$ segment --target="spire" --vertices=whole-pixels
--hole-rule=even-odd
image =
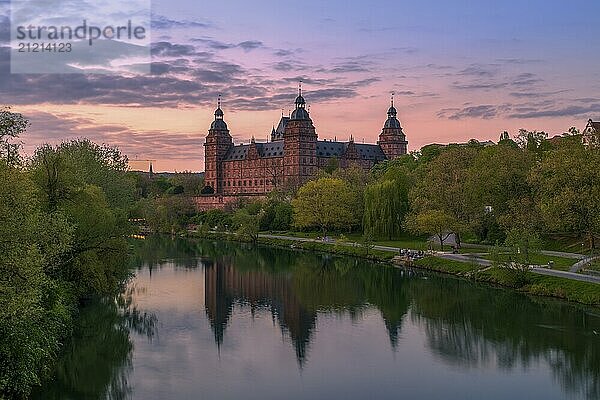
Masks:
[[[211,125],[211,129],[222,130],[227,130],[227,125],[224,120],[224,114],[221,108],[221,96],[219,93],[217,103],[217,108],[214,113],[215,119]]]
[[[301,98],[302,94],[302,80],[300,80],[299,83],[299,95]]]
[[[255,143],[255,139],[254,135],[252,135],[251,140],[251,144],[254,144]]]
[[[220,119],[222,120],[224,115],[224,114],[221,108],[221,96],[219,93],[218,98],[218,100],[217,109],[216,109],[214,114],[215,116],[215,120]]]
[[[389,108],[387,113],[388,117],[388,119],[392,118],[395,119],[397,115],[397,111],[394,106],[394,92],[391,92],[390,108]]]

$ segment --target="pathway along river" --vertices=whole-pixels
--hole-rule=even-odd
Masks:
[[[136,276],[118,302],[105,301],[84,308],[74,340],[56,369],[54,381],[43,386],[33,398],[46,399],[375,399],[600,399],[600,312],[549,299],[535,298],[446,276],[403,270],[349,258],[232,243],[175,239],[156,237],[134,242]]]

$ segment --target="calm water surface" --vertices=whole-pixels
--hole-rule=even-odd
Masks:
[[[108,301],[93,304],[83,311],[76,336],[56,370],[55,379],[36,392],[35,398],[44,399],[455,399],[600,399],[600,314],[595,310],[495,289],[452,278],[382,266],[353,259],[229,243],[152,238],[134,243],[136,276],[118,302]]]

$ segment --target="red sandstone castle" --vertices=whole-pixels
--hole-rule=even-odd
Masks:
[[[199,199],[200,208],[212,208],[227,203],[240,196],[258,196],[267,194],[274,189],[300,185],[315,175],[318,170],[333,164],[343,169],[353,165],[368,169],[378,162],[406,154],[408,143],[397,116],[393,101],[387,113],[388,117],[379,136],[378,144],[365,144],[355,143],[351,136],[349,142],[319,140],[300,89],[299,94],[295,101],[295,108],[289,117],[282,116],[277,128],[272,129],[270,143],[256,143],[253,137],[250,144],[235,146],[224,118],[224,114],[219,104],[205,142],[205,187],[203,192],[208,195],[204,200]]]

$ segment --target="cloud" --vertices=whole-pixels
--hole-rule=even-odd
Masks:
[[[463,90],[483,90],[498,89],[510,87],[521,89],[533,87],[538,83],[543,82],[543,79],[539,78],[536,74],[529,72],[507,77],[500,79],[492,78],[494,74],[492,71],[472,66],[461,71],[457,75],[476,76],[476,78],[470,81],[454,81],[451,85],[453,88]],[[452,74],[447,75],[452,77]]]
[[[477,64],[473,64],[458,72],[458,75],[473,76],[482,77],[491,77],[497,75],[497,70],[492,69],[488,67]]]
[[[511,58],[505,59],[507,58],[503,59],[496,59],[496,62],[507,64],[514,64],[518,65],[531,64],[535,64],[544,62],[544,60],[538,59],[533,59],[515,58]]]
[[[510,96],[518,98],[530,98],[547,97],[551,96],[572,91],[573,90],[558,90],[556,91],[536,91],[516,92],[512,92],[511,91]]]
[[[246,52],[265,47],[262,41],[254,40],[249,40],[241,42],[236,44],[232,43],[228,43],[216,40],[209,38],[195,38],[190,40],[196,43],[200,43],[206,46],[211,49],[216,50],[226,50],[236,48],[240,48]]]
[[[440,110],[437,114],[438,117],[453,120],[459,120],[467,118],[473,118],[490,119],[496,117],[501,113],[507,111],[510,107],[506,105],[501,106],[491,105],[478,105],[476,106],[470,106],[462,108],[448,108]]]
[[[273,64],[272,63],[272,68],[277,71],[288,72],[294,70],[298,70],[306,68],[301,64],[294,62],[281,61]]]
[[[346,73],[369,72],[373,62],[359,61],[347,61],[347,62],[336,64],[329,68],[320,68],[315,72],[326,73],[342,74]]]
[[[600,102],[581,106],[575,105],[563,107],[542,110],[534,109],[513,113],[507,116],[513,118],[520,118],[524,119],[550,117],[573,117],[585,115],[600,115]]]
[[[452,83],[452,87],[456,89],[465,90],[482,90],[499,89],[508,86],[508,84],[504,82],[497,82],[480,80],[476,80],[476,81],[468,83],[463,83],[456,81]]]
[[[157,57],[178,57],[196,55],[197,52],[194,46],[190,45],[186,45],[174,44],[170,42],[164,41],[152,43],[151,48],[151,52],[152,56]]]
[[[192,21],[182,20],[176,20],[170,19],[162,15],[152,14],[151,25],[152,28],[158,30],[167,30],[177,28],[212,28],[214,27],[211,23],[207,22]]]
[[[531,73],[523,73],[518,75],[512,80],[511,84],[514,86],[530,86],[536,83],[544,81],[542,79],[538,78],[535,74]]]
[[[250,40],[248,41],[244,41],[239,43],[237,46],[241,48],[245,51],[249,51],[263,47],[264,47],[263,42],[255,40]]]

